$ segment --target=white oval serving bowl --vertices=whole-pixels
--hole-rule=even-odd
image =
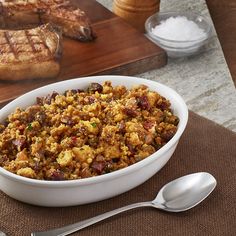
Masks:
[[[121,76],[94,76],[89,77],[74,79],[51,84],[34,90],[23,95],[11,102],[0,110],[0,122],[4,120],[10,113],[14,111],[16,107],[24,108],[35,103],[37,97],[45,96],[54,91],[61,93],[69,89],[86,89],[91,82],[103,83],[101,82],[108,80],[112,82],[112,85],[124,85],[130,89],[133,85],[143,84],[148,86],[151,90],[159,93],[170,101],[174,114],[178,116],[180,120],[177,131],[173,138],[164,146],[152,155],[141,161],[123,169],[114,172],[99,176],[76,180],[56,181],[50,181],[31,179],[14,174],[0,167],[0,189],[9,196],[20,201],[36,205],[53,207],[79,205],[98,201],[113,197],[117,195],[125,192],[141,184],[147,180],[160,170],[165,165],[172,155],[175,150],[181,136],[185,129],[188,119],[188,109],[183,99],[172,89],[162,84],[148,80],[133,77]]]

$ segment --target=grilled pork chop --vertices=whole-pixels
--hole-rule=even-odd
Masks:
[[[52,23],[57,25],[61,27],[64,35],[82,41],[90,41],[94,39],[95,35],[92,30],[89,20],[85,13],[77,7],[73,5],[67,0],[0,0],[0,27],[5,29],[14,28],[31,27],[40,24],[48,23]]]
[[[51,26],[50,24],[46,24],[33,29],[19,30],[0,30],[0,79],[5,80],[17,80],[37,78],[51,78],[57,76],[59,72],[60,68],[58,60],[61,55],[61,39],[60,32],[56,28]]]

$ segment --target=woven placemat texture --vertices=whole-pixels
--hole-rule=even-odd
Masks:
[[[183,175],[200,171],[205,171],[214,175],[217,180],[218,184],[215,190],[206,200],[196,207],[188,211],[181,213],[168,213],[149,208],[138,209],[118,215],[74,234],[82,236],[94,235],[98,236],[111,235],[115,236],[122,235],[138,235],[157,236],[168,235],[182,236],[189,235],[193,236],[212,235],[216,236],[221,235],[234,236],[236,232],[235,220],[236,214],[236,134],[208,120],[190,112],[188,125],[173,156],[163,169],[146,182],[138,187],[128,192],[114,198],[91,204],[80,206],[61,208],[47,208],[34,206],[22,203],[12,199],[0,191],[0,228],[10,236],[27,236],[33,231],[45,230],[61,226],[83,220],[116,208],[136,202],[152,200],[160,188],[168,182]]]

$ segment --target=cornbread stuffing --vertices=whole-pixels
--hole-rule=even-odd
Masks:
[[[102,85],[92,82],[86,90],[75,89],[67,91],[63,94],[53,93],[44,97],[38,97],[35,104],[25,109],[17,108],[14,113],[10,114],[4,123],[0,124],[0,166],[18,175],[43,180],[70,180],[91,177],[115,171],[126,167],[140,161],[154,153],[169,141],[176,133],[179,120],[172,112],[170,108],[170,102],[159,94],[150,90],[144,85],[138,85],[129,90],[124,86],[113,86],[109,80]]]

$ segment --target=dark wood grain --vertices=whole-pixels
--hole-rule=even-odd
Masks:
[[[63,80],[79,77],[93,75],[110,74],[131,75],[162,67],[166,64],[167,60],[166,53],[154,44],[143,35],[120,18],[116,16],[94,0],[74,0],[73,2],[79,5],[81,9],[85,10],[91,20],[94,29],[97,35],[97,39],[95,41],[87,43],[83,43],[73,40],[67,38],[63,38],[63,56],[61,62],[61,71],[59,76],[53,79],[41,80],[36,79],[32,80],[16,82],[0,81],[0,105],[2,105],[9,101],[26,92],[41,86],[51,83]]]
[[[222,47],[223,51],[233,79],[235,85],[236,87],[236,1],[234,0],[207,0],[207,4],[212,18]]]

